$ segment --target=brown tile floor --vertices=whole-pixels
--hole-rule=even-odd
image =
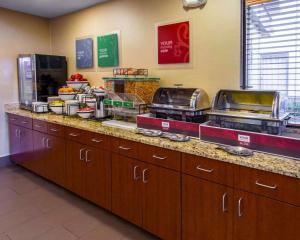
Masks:
[[[0,240],[99,240],[144,240],[157,239],[143,231],[94,205],[51,183],[17,166],[11,165],[12,166],[0,167]]]

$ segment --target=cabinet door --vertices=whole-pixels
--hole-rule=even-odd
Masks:
[[[9,124],[9,140],[10,154],[10,158],[12,162],[18,163],[19,157],[18,159],[19,152],[20,154],[20,139],[18,133],[19,135],[19,127],[15,125],[11,124]]]
[[[141,226],[142,222],[142,192],[141,171],[143,167],[143,163],[118,154],[113,154],[112,157],[112,212],[121,217],[137,225]]]
[[[31,169],[31,165],[33,160],[33,130],[21,127],[20,128],[19,132],[20,144],[20,152],[18,155],[19,160],[18,161],[21,165],[29,169]]]
[[[73,192],[81,196],[84,196],[84,176],[85,158],[85,154],[86,146],[76,142],[72,141],[67,141],[66,152],[67,156],[66,161],[66,187]]]
[[[251,193],[241,192],[237,192],[235,195],[236,210],[235,214],[234,233],[234,239],[239,240],[264,240],[268,239],[277,240],[298,240],[300,235],[300,207],[298,207],[257,195]]]
[[[232,239],[232,235],[233,223],[232,219],[233,215],[233,191],[231,188],[194,177],[186,175],[183,175],[182,184],[182,197],[183,205],[182,209],[183,233],[183,240],[197,239],[202,240],[217,240],[221,239],[226,240]]]
[[[33,131],[33,150],[34,154],[32,164],[32,171],[44,177],[46,177],[45,173],[46,167],[46,163],[48,155],[47,156],[46,141],[46,137],[44,133],[36,132],[38,131]]]
[[[181,186],[180,182],[181,180],[180,173],[175,171],[147,164],[143,169],[142,174],[142,180],[144,188],[143,201],[144,204],[143,209],[143,227],[147,230],[163,239],[172,240],[180,239],[181,235]]]
[[[61,138],[48,135],[46,135],[46,141],[47,153],[48,157],[46,163],[46,177],[50,180],[62,186],[65,186],[66,171],[65,160],[65,140]]]
[[[86,165],[84,173],[85,177],[85,197],[96,204],[107,209],[111,209],[111,163],[110,152],[103,150],[99,150],[93,147],[88,147],[86,151]]]

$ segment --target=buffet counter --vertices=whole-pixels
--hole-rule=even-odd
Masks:
[[[249,157],[240,157],[231,155],[221,150],[216,149],[217,145],[194,139],[188,142],[182,143],[173,142],[167,139],[146,137],[135,133],[135,132],[127,130],[104,126],[98,121],[81,119],[77,117],[69,117],[57,115],[52,113],[44,114],[40,114],[32,113],[28,111],[22,110],[15,106],[7,105],[5,109],[6,113],[18,115],[61,125],[80,129],[88,131],[102,134],[133,141],[154,146],[172,150],[216,160],[237,165],[243,166],[279,174],[296,178],[300,178],[300,161],[295,160],[288,158],[255,152],[253,156]]]

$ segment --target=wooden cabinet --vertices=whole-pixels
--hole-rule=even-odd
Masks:
[[[46,142],[45,144],[46,139],[45,134],[40,132],[34,131],[33,134],[33,148],[34,154],[32,162],[31,170],[37,174],[42,175],[40,176],[46,177],[46,166],[45,164],[47,160],[46,158],[48,158],[46,146]]]
[[[182,237],[183,240],[199,239],[208,240],[232,240],[233,220],[233,189],[225,186],[190,176],[184,174],[182,178],[182,224],[183,222]],[[244,239],[250,240],[251,239],[245,238]]]
[[[116,214],[158,236],[163,239],[180,239],[181,229],[180,198],[180,173],[174,171],[144,163],[118,154],[113,154],[112,161],[112,211]]]
[[[19,116],[8,115],[9,127],[11,160],[64,187],[125,219],[166,240],[190,240],[198,239],[202,240],[264,240],[268,239],[277,240],[297,240],[300,235],[300,183],[299,179],[257,170],[169,150],[119,138],[114,138],[102,134],[88,132],[80,129],[72,128]]]
[[[143,163],[121,155],[112,153],[112,211],[117,215],[139,226],[143,225],[142,224],[142,187],[141,176],[143,167]]]
[[[298,240],[300,235],[300,208],[295,206],[265,197],[254,194],[241,191],[237,191],[235,194],[235,203],[234,226],[234,240],[264,240],[268,239],[277,240]]]
[[[33,139],[32,130],[12,124],[9,125],[10,140],[10,144],[11,160],[16,163],[21,165],[29,169],[31,168],[31,163],[33,156],[33,144],[32,146]]]
[[[80,142],[67,141],[67,163],[66,161],[67,176],[66,185],[68,189],[81,196],[93,202],[98,205],[103,207],[107,209],[111,209],[111,161],[109,152],[79,143]]]
[[[111,208],[111,157],[109,152],[105,150],[101,150],[94,147],[88,146],[86,152],[86,166],[84,167],[85,197],[96,204],[110,210]]]
[[[65,140],[62,138],[52,136],[48,135],[45,135],[45,142],[47,150],[46,149],[45,175],[48,179],[62,186],[65,186],[65,180],[66,182],[65,175],[66,168],[65,163],[66,165],[65,158]]]
[[[10,158],[14,163],[18,163],[19,159],[20,159],[19,156],[21,150],[20,147],[19,129],[19,127],[13,124],[9,124],[9,140],[10,154]],[[15,121],[14,118],[10,118],[13,119],[9,121]]]
[[[65,139],[56,137],[40,132],[34,131],[33,136],[33,143],[34,155],[30,170],[31,170],[40,175],[62,186],[65,186],[65,175],[66,177],[65,170],[66,172],[65,163]]]
[[[175,240],[180,239],[181,233],[181,180],[180,173],[175,171],[169,170],[161,167],[157,167],[146,163],[142,172],[143,192],[143,228],[163,239]]]

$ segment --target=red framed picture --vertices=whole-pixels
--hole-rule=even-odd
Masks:
[[[158,36],[158,64],[173,64],[190,63],[190,26],[189,21],[185,21],[185,22],[163,25],[158,26],[157,34]]]

